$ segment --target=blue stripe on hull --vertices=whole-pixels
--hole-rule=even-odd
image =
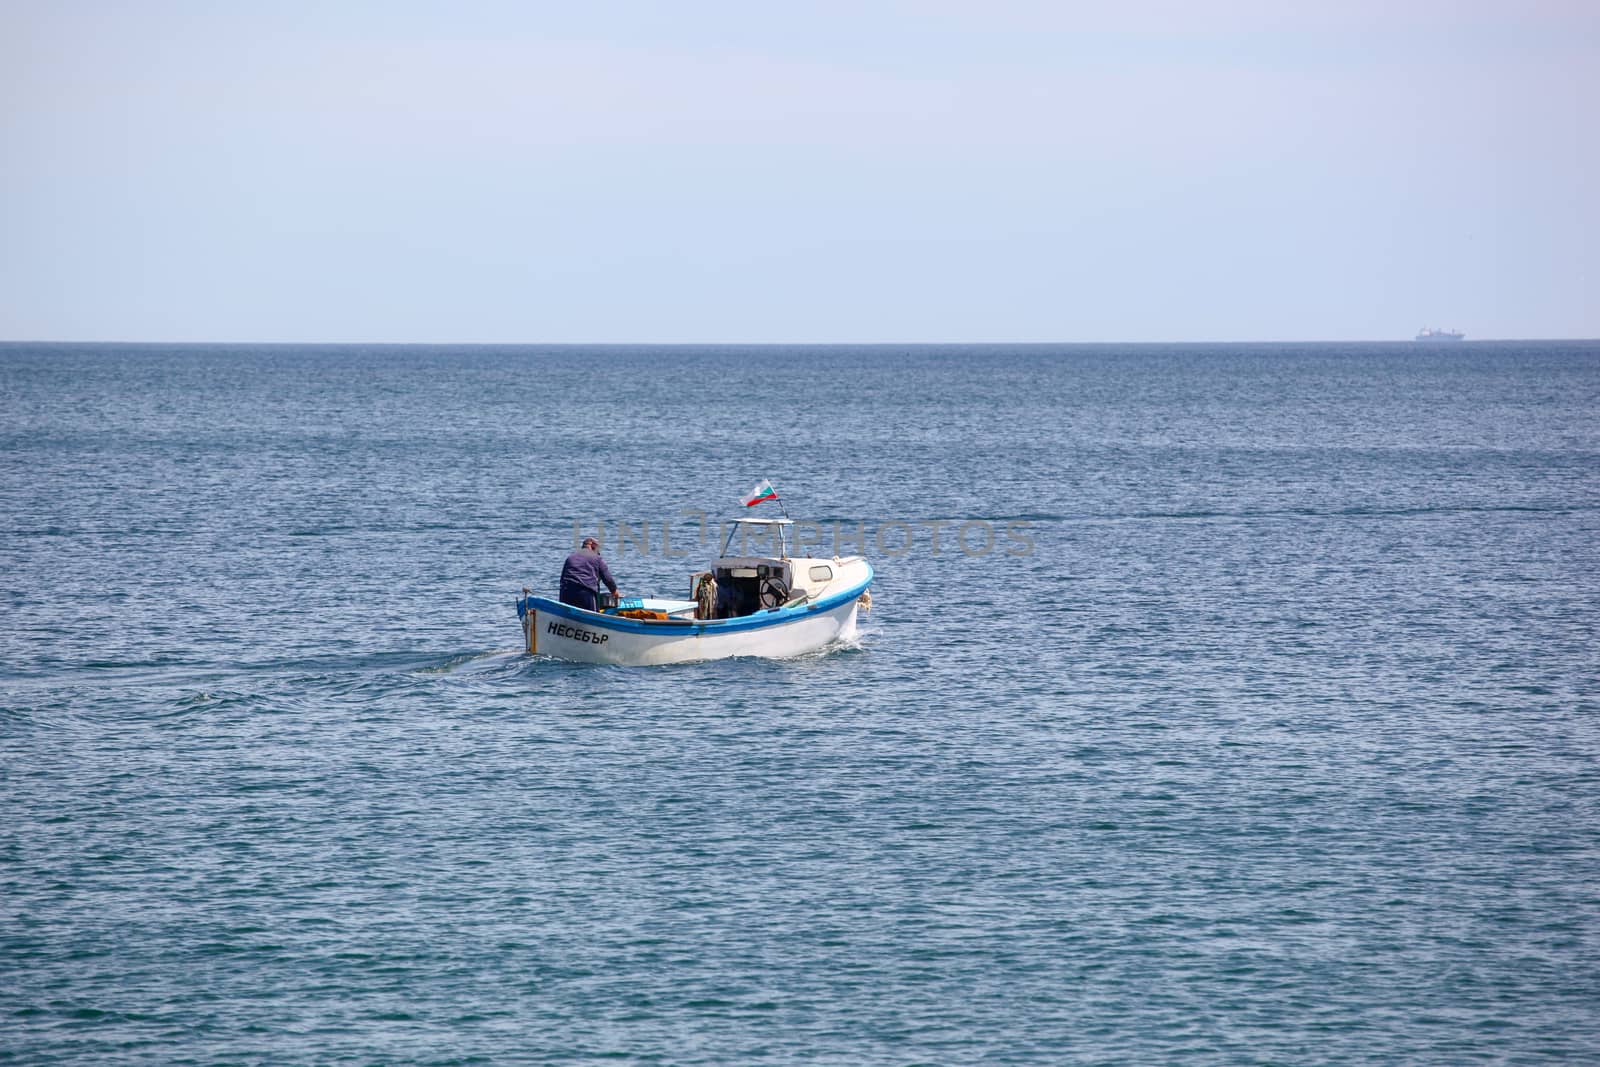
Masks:
[[[790,608],[768,609],[749,616],[723,620],[689,621],[643,621],[583,610],[546,597],[530,596],[517,602],[519,616],[534,609],[549,615],[570,619],[588,626],[621,632],[646,633],[657,636],[684,636],[727,633],[763,629],[784,624],[817,612],[827,611],[855,599],[871,585],[874,576],[869,569],[868,579],[849,590]]]

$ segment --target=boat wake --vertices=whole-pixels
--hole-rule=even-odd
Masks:
[[[519,660],[523,654],[521,649],[512,647],[506,648],[456,654],[440,662],[417,668],[413,673],[423,675],[439,675],[460,673],[486,667],[503,666],[507,663]]]

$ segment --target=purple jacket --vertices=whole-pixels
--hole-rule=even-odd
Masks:
[[[605,562],[597,552],[589,549],[579,549],[567,557],[562,570],[560,581],[562,586],[575,586],[597,592],[599,584],[602,580],[613,595],[617,593],[617,586]]]

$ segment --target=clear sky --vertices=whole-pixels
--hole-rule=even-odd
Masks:
[[[1461,328],[1474,337],[1600,337],[1600,6],[1596,0],[1194,0],[1133,0],[1103,4],[982,2],[714,3],[0,1],[0,339],[453,342],[870,342],[1404,339],[1424,325]]]

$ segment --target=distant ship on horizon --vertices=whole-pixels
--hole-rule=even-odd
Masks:
[[[1460,341],[1464,339],[1464,332],[1428,328],[1424,327],[1416,336],[1414,340],[1421,342]]]

